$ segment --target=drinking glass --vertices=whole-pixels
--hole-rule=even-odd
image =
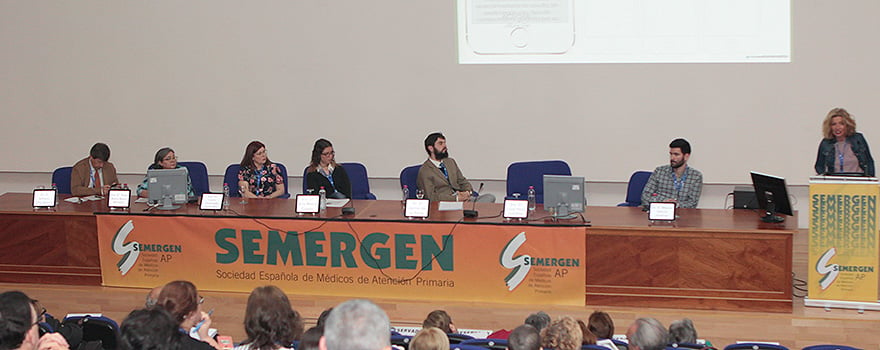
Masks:
[[[424,197],[424,191],[421,189],[417,189],[416,194],[416,198],[419,199],[423,199]]]
[[[248,202],[246,196],[245,198],[245,193],[249,192],[248,191],[248,186],[246,185],[240,185],[239,191],[241,196],[241,199],[240,204],[247,204]]]

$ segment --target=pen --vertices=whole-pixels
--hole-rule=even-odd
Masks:
[[[197,332],[204,323],[205,323],[205,319],[203,319],[194,327]],[[207,313],[208,317],[209,317],[213,314],[214,310],[213,308]]]

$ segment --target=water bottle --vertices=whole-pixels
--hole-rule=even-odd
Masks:
[[[402,202],[404,202],[404,204],[409,197],[409,190],[407,185],[404,185],[402,189]]]
[[[59,201],[59,195],[57,185],[56,183],[52,183],[52,187],[51,187],[55,192],[55,204],[58,205]]]
[[[224,183],[223,186],[223,192],[224,196],[222,206],[223,206],[223,210],[228,210],[230,201],[229,199],[230,193],[230,189],[228,183]]]
[[[534,188],[534,186],[529,186],[528,193],[527,191],[528,206],[528,210],[531,211],[535,211],[536,209],[536,192]]]
[[[323,186],[321,186],[318,193],[319,195],[319,209],[322,211],[326,210],[327,205],[326,192],[326,191]]]
[[[122,189],[127,190],[129,190],[129,187],[127,183],[124,183]]]

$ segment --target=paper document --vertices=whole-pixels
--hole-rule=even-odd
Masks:
[[[462,210],[463,208],[463,203],[465,202],[444,201],[440,201],[438,206],[438,210],[441,211],[449,211]]]
[[[75,203],[81,203],[89,201],[95,201],[103,199],[103,197],[96,195],[90,195],[92,196],[78,197],[72,197],[65,199],[66,202]]]
[[[326,202],[326,206],[329,207],[342,207],[347,204],[350,200],[348,199],[337,199],[327,198]]]

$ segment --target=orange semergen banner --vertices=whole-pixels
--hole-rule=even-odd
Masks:
[[[563,227],[407,222],[360,222],[289,219],[166,217],[127,215],[97,215],[103,283],[107,286],[142,287],[149,288],[179,279],[190,280],[203,290],[250,292],[255,287],[268,284],[277,285],[289,293],[377,298],[393,298],[435,300],[484,301],[503,303],[584,305],[585,265],[585,227]]]

